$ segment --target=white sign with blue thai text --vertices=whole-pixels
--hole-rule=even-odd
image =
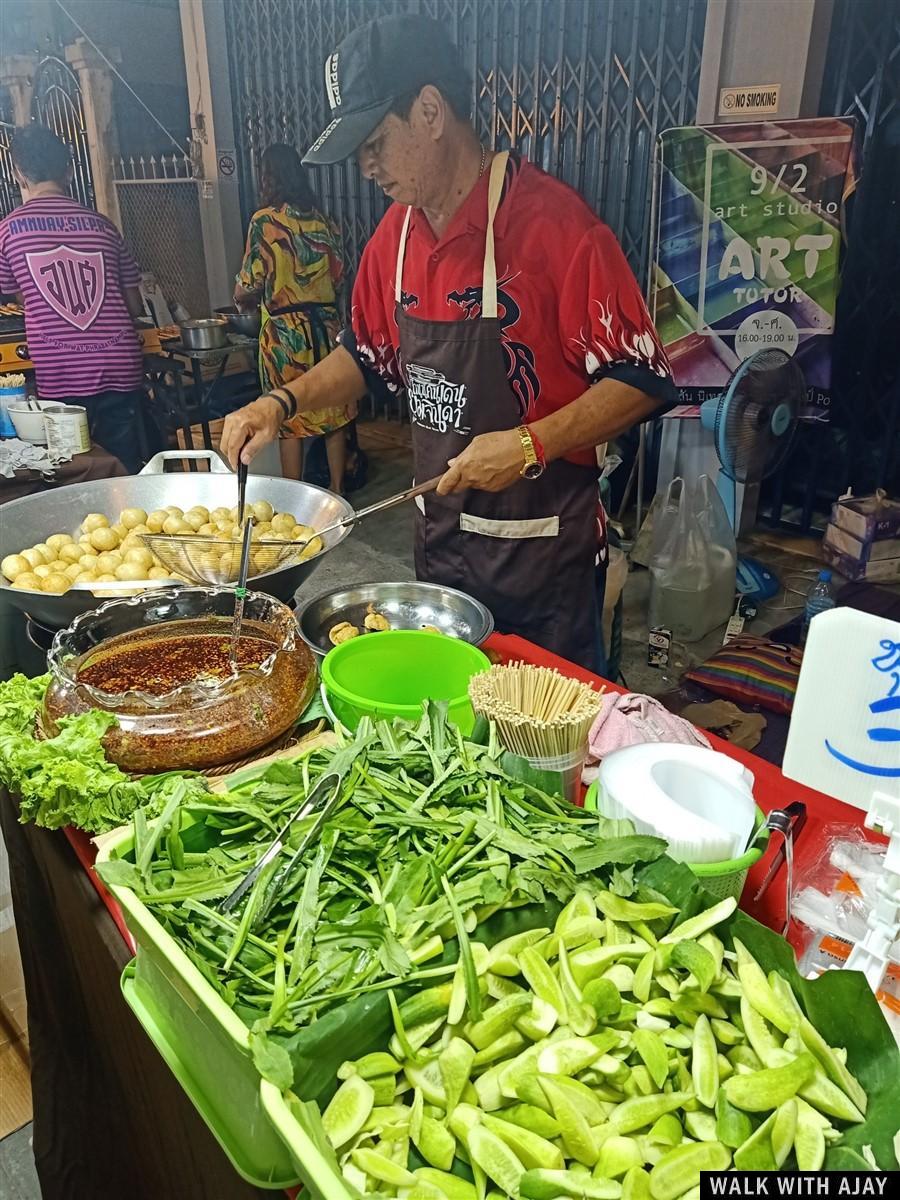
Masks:
[[[866,811],[875,792],[900,799],[900,623],[844,607],[817,614],[811,622],[795,699],[783,767],[784,775]]]

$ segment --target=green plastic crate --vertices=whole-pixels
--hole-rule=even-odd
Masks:
[[[259,1188],[282,1189],[302,1181],[286,1145],[264,1110],[260,1093],[260,1077],[251,1057],[248,1029],[230,1009],[152,913],[129,888],[111,885],[109,889],[119,904],[137,947],[135,960],[127,966],[121,980],[124,998],[240,1175]],[[128,828],[109,841],[98,854],[98,861],[129,857],[133,846],[133,835]]]

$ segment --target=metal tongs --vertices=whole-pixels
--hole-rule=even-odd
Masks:
[[[268,905],[273,901],[303,854],[317,838],[340,798],[341,794],[342,775],[336,772],[329,772],[319,780],[303,802],[293,813],[251,870],[243,877],[235,888],[219,905],[219,910],[224,913],[231,912],[253,886],[267,866],[280,854],[287,844],[290,832],[295,823],[307,817],[319,808],[318,816],[289,859],[272,881],[267,893]]]
[[[772,832],[781,834],[782,844],[774,856],[762,881],[754,897],[754,902],[759,901],[770,885],[784,861],[787,867],[785,917],[782,935],[787,933],[791,918],[791,900],[793,889],[793,852],[795,843],[806,823],[807,815],[805,804],[798,801],[790,804],[781,809],[771,810],[766,820],[765,827]]]

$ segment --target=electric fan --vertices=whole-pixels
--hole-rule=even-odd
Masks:
[[[737,537],[736,484],[753,485],[775,472],[784,461],[791,446],[801,404],[806,394],[806,383],[800,366],[791,356],[776,347],[758,351],[745,360],[733,374],[724,393],[703,403],[700,414],[702,426],[713,433],[721,468],[717,480],[717,487]],[[740,593],[758,601],[768,599],[778,591],[779,583],[775,576],[757,560],[743,557],[738,560],[737,588]]]

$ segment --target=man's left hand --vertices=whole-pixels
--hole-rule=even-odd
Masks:
[[[456,458],[449,461],[448,468],[437,488],[437,493],[443,495],[471,488],[491,492],[501,491],[510,486],[520,478],[524,460],[524,456],[521,438],[515,429],[477,435]]]

